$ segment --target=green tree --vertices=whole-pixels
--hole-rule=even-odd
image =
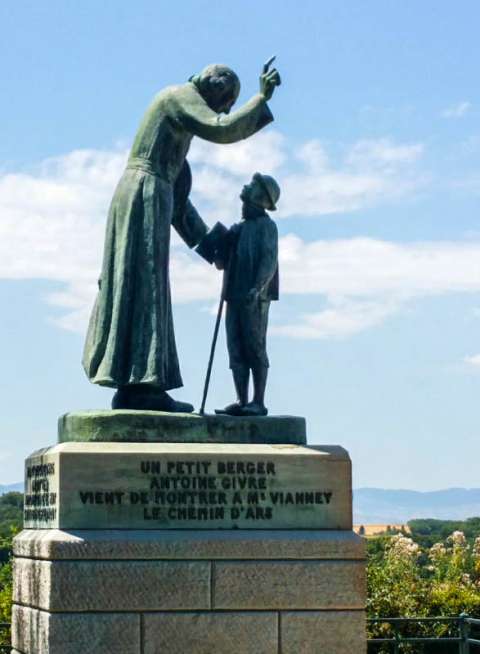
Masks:
[[[12,565],[11,561],[12,547],[12,539],[16,532],[16,530],[12,528],[10,535],[6,537],[0,537],[0,552],[2,556],[2,562],[0,562],[0,623],[11,623],[12,594]],[[10,645],[10,630],[0,630],[0,645]]]
[[[12,540],[15,534],[21,529],[23,517],[23,494],[14,492],[0,496],[0,623],[10,623],[11,619],[12,593],[12,565],[11,561],[12,553]],[[0,645],[10,645],[10,633],[7,629],[0,631]]]
[[[23,520],[23,493],[11,492],[0,496],[0,537],[7,538],[10,536],[12,527],[18,531],[21,528]]]
[[[426,519],[417,519],[409,521],[408,525],[413,539],[424,548],[430,547],[436,543],[445,541],[449,535],[456,531],[463,532],[468,541],[472,542],[476,537],[480,535],[480,517],[474,517],[466,520],[448,520]]]

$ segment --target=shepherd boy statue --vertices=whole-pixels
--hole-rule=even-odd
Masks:
[[[224,269],[224,283],[223,296],[226,302],[226,328],[228,353],[238,400],[215,413],[242,416],[262,416],[268,413],[264,399],[269,363],[266,348],[266,339],[270,302],[278,299],[279,289],[278,266],[278,234],[276,225],[265,210],[274,211],[280,195],[280,188],[272,176],[255,173],[250,183],[244,186],[240,195],[242,202],[242,221],[232,226],[228,231],[226,255],[216,254],[215,263],[219,269]],[[248,401],[250,370],[253,378],[253,401]]]

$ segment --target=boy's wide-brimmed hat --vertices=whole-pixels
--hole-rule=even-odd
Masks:
[[[264,208],[271,211],[275,211],[277,209],[276,204],[280,196],[280,188],[278,184],[275,179],[271,176],[262,174],[258,172],[254,174],[253,179],[259,182],[265,192],[269,202]]]

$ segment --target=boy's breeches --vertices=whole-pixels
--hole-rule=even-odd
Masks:
[[[241,300],[237,301],[228,301],[226,311],[226,322],[227,344],[229,355],[230,365],[232,369],[243,367],[253,368],[262,367],[268,367],[269,363],[266,350],[266,338],[270,301],[258,300],[247,302]]]

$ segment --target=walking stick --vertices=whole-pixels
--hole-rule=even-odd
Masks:
[[[218,334],[224,307],[226,291],[229,277],[232,257],[232,252],[234,241],[231,241],[228,253],[228,257],[223,276],[222,287],[213,336],[210,353],[201,406],[199,412],[200,415],[204,415],[207,396],[208,392],[212,369]]]
[[[203,396],[201,406],[199,411],[200,415],[204,415],[205,406],[208,392],[215,351],[217,339],[223,311],[224,301],[224,293],[222,287],[222,292],[218,308],[216,320],[212,342],[204,387]]]

